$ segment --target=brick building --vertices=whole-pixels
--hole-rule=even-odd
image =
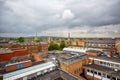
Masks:
[[[11,48],[13,49],[5,48],[0,48],[0,61],[7,61],[11,59],[12,57],[21,56],[27,55],[27,49],[21,48]]]
[[[6,79],[9,80],[7,79],[12,80],[10,79],[19,80],[81,80],[76,77],[70,74],[68,74],[68,73],[61,70],[57,68],[55,64],[51,61],[48,62],[36,65],[23,69],[12,72],[6,73],[1,76],[0,74],[0,77],[3,77],[3,79]]]
[[[81,40],[74,40],[72,41],[71,42],[71,46],[84,47],[85,46],[85,42]]]
[[[116,40],[115,45],[117,52],[120,53],[120,40]]]

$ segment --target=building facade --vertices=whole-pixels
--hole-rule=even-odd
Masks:
[[[68,56],[70,57],[65,57],[65,56],[61,58],[60,63],[60,68],[64,71],[69,73],[77,77],[82,80],[86,80],[82,77],[81,78],[82,70],[82,66],[88,64],[88,57],[84,55],[86,54],[80,54],[78,55],[74,54],[73,56],[73,53],[71,58],[70,56],[70,52],[69,55],[65,54],[63,54]]]
[[[102,56],[98,56],[96,57],[89,57],[89,64],[85,66],[84,67],[83,69],[85,77],[89,80],[120,80],[120,58],[118,57],[110,57]]]
[[[28,54],[27,51],[27,49],[23,48],[13,48],[15,49],[11,48],[13,49],[5,48],[1,48],[0,51],[0,61],[7,61],[11,59],[13,57],[19,56],[23,56]]]
[[[112,38],[108,39],[96,39],[90,40],[86,40],[85,45],[85,47],[93,49],[97,49],[101,50],[106,49],[115,49],[115,39],[110,39]]]

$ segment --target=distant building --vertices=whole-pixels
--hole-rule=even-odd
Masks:
[[[90,40],[86,40],[85,44],[85,48],[86,47],[90,49],[95,49],[99,50],[108,49],[115,49],[115,39],[109,38],[111,39],[96,39]]]
[[[51,37],[50,38],[49,36],[47,40],[48,44],[50,44],[52,40]]]
[[[34,41],[38,41],[39,40],[37,34],[37,32],[35,38],[34,36]]]
[[[70,33],[68,33],[68,40],[70,40]]]
[[[68,33],[68,37],[66,41],[65,39],[65,44],[66,46],[70,46],[71,44],[70,33]]]
[[[116,40],[115,45],[116,48],[118,53],[120,53],[120,40]]]
[[[73,40],[72,39],[71,44],[70,46],[83,47],[85,46],[85,42],[80,40]]]
[[[9,47],[9,42],[0,42],[0,48],[9,48],[10,46]]]
[[[33,42],[29,43],[19,43],[21,46],[22,47],[26,48],[25,47],[28,49],[28,53],[30,54],[33,53],[44,52],[48,52],[48,44],[45,42],[40,42],[38,43]]]

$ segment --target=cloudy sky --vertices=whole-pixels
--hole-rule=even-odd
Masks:
[[[64,37],[67,36],[68,33],[71,33],[71,36],[74,37],[120,37],[120,0],[0,0],[0,36],[7,36],[11,37],[22,36],[32,36],[36,34],[37,31],[38,36],[60,36]]]

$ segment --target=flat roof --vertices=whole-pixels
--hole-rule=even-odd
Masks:
[[[87,55],[83,53],[79,54],[76,54],[78,53],[71,55],[73,54],[67,53],[63,53],[64,55],[59,59],[62,61],[67,63],[68,64],[72,64],[70,63],[76,62],[83,59],[84,55],[85,56]],[[67,54],[68,54],[68,55],[67,56]]]
[[[63,48],[63,51],[69,51],[80,52],[84,52],[85,53],[87,49],[88,48],[82,48],[75,47],[71,48]]]
[[[39,78],[42,80],[53,80],[60,77],[66,80],[80,80],[78,78],[70,74],[59,69],[57,69],[44,75],[41,75]]]
[[[34,45],[45,44],[49,44],[46,42],[37,42],[39,43],[33,42],[26,42],[24,43],[17,43],[15,44],[26,45]]]
[[[86,54],[82,52],[78,52],[68,51],[64,51],[62,52],[58,54],[57,54],[53,52],[52,54],[52,52],[49,54],[50,58],[55,58],[59,60],[68,64],[70,64],[74,62],[76,62],[83,59],[84,56],[86,56]]]
[[[39,71],[43,70],[50,67],[55,66],[55,64],[51,61],[37,65],[26,68],[12,72],[11,72],[4,74],[3,75],[4,80],[6,80],[10,79],[10,80],[19,78],[29,75],[33,73],[35,73]]]
[[[97,40],[93,39],[95,40],[89,40],[85,41],[88,42],[100,44],[115,44],[115,40],[113,39],[95,39]]]
[[[106,73],[110,75],[112,74],[112,75],[120,78],[120,70],[117,71],[117,72],[110,68],[98,65],[94,64],[90,64],[92,65],[86,65],[82,66],[85,68],[89,68],[93,70],[93,69],[103,73]]]
[[[95,50],[89,49],[91,50],[86,50],[86,52],[102,52],[99,50]]]
[[[109,61],[112,62],[120,63],[120,57],[107,57],[102,55],[100,56],[92,57],[91,55],[90,58],[98,59],[103,60]]]

